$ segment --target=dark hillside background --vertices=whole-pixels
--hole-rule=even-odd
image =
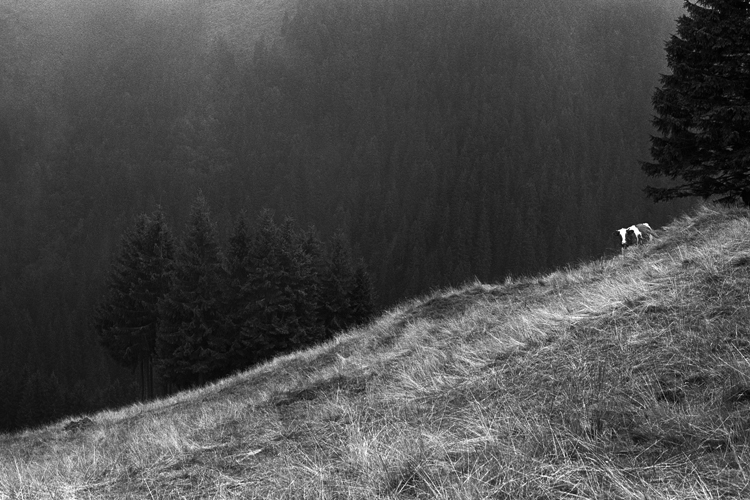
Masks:
[[[528,0],[371,0],[237,1],[107,2],[93,0],[25,3],[0,0],[0,406],[0,429],[38,422],[68,412],[127,402],[134,397],[133,374],[117,368],[98,345],[92,332],[92,315],[121,236],[137,215],[161,206],[176,234],[183,228],[198,188],[210,202],[221,236],[227,239],[236,214],[269,208],[303,226],[313,224],[326,237],[341,229],[357,258],[364,258],[373,277],[380,307],[438,287],[475,278],[492,282],[510,274],[532,273],[611,251],[610,232],[622,226],[646,220],[659,227],[686,205],[654,205],[643,196],[644,178],[637,161],[647,159],[651,93],[665,67],[664,44],[681,10],[682,1]]]

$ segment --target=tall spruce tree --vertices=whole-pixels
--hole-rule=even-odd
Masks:
[[[270,211],[262,211],[259,216],[245,263],[247,278],[242,290],[244,308],[240,312],[242,317],[241,340],[245,360],[254,362],[318,341],[322,331],[316,317],[317,285],[315,269],[305,241],[294,229],[292,222],[288,218],[280,227],[276,224]]]
[[[750,206],[750,3],[746,0],[698,0],[685,2],[686,13],[677,20],[677,31],[666,44],[667,61],[672,74],[661,76],[661,88],[657,88],[652,99],[655,112],[653,123],[661,136],[652,138],[651,154],[654,161],[641,163],[643,169],[649,176],[664,176],[681,180],[682,184],[669,187],[647,187],[646,193],[656,201],[688,196],[720,197],[718,201],[731,202],[739,197]]]
[[[132,229],[122,237],[121,250],[112,266],[107,285],[107,294],[99,305],[93,322],[100,341],[116,361],[125,366],[138,368],[142,399],[154,398],[154,377],[153,360],[159,320],[158,303],[170,289],[170,276],[174,253],[174,241],[161,210],[157,210],[150,216],[143,214],[138,216]]]
[[[318,307],[318,314],[321,319],[326,330],[327,336],[332,336],[335,332],[340,331],[355,323],[351,299],[351,294],[354,284],[354,272],[351,255],[345,236],[341,232],[337,232],[332,240],[326,257],[324,270],[321,279],[321,286],[320,299]]]
[[[169,293],[160,301],[159,308],[161,322],[157,337],[157,350],[160,366],[167,381],[179,388],[203,383],[227,373],[227,359],[230,348],[223,330],[222,307],[222,294],[225,281],[222,253],[218,244],[215,225],[211,220],[208,203],[200,191],[192,205],[187,232],[176,253],[172,283]]]
[[[226,283],[223,296],[224,320],[224,333],[227,339],[228,355],[228,363],[234,371],[252,365],[253,360],[247,358],[241,343],[241,332],[246,319],[246,307],[247,299],[245,287],[250,271],[248,267],[248,257],[251,243],[249,230],[245,213],[243,212],[236,219],[229,241],[226,258]]]
[[[374,312],[374,303],[375,301],[374,290],[371,277],[367,271],[364,261],[360,259],[354,270],[351,288],[348,293],[352,315],[352,319],[355,325],[360,325],[368,321]]]
[[[314,255],[310,254],[305,236],[298,231],[293,220],[287,216],[279,227],[282,253],[282,268],[286,271],[280,275],[285,281],[279,283],[289,304],[290,312],[286,321],[295,332],[294,339],[295,346],[311,345],[316,343],[322,339],[323,331],[316,313],[319,290],[319,278],[315,264]]]

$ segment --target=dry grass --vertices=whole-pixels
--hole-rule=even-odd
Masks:
[[[501,285],[470,284],[462,288],[441,291],[395,308],[366,327],[348,333],[316,349],[289,355],[211,386],[157,402],[91,415],[94,425],[75,431],[64,431],[65,422],[15,435],[0,436],[0,498],[26,499],[163,498],[535,498],[698,499],[750,497],[750,221],[747,210],[705,207],[661,230],[659,240],[627,254],[532,278],[512,279]]]

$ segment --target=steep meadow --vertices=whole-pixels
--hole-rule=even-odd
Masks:
[[[288,355],[205,388],[178,394],[168,399],[66,420],[40,429],[0,436],[0,498],[599,498],[642,499],[747,497],[750,468],[750,216],[747,210],[706,205],[658,230],[659,240],[614,257],[595,260],[549,273],[492,284],[476,283],[439,291],[394,307],[364,327],[350,331],[317,348]]]

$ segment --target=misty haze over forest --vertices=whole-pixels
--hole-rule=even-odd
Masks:
[[[139,215],[161,208],[174,235],[183,234],[198,189],[205,195],[223,245],[242,210],[253,216],[266,207],[304,227],[313,225],[324,240],[341,231],[354,258],[362,260],[371,274],[379,308],[440,287],[476,279],[491,283],[510,275],[531,274],[613,251],[612,230],[647,219],[656,228],[687,207],[687,202],[655,205],[642,194],[646,181],[637,161],[648,159],[652,92],[665,68],[664,45],[682,8],[682,0],[579,0],[408,0],[96,1],[0,2],[0,430],[38,423],[62,414],[129,402],[136,398],[133,371],[118,367],[97,342],[92,320],[121,238]]]

